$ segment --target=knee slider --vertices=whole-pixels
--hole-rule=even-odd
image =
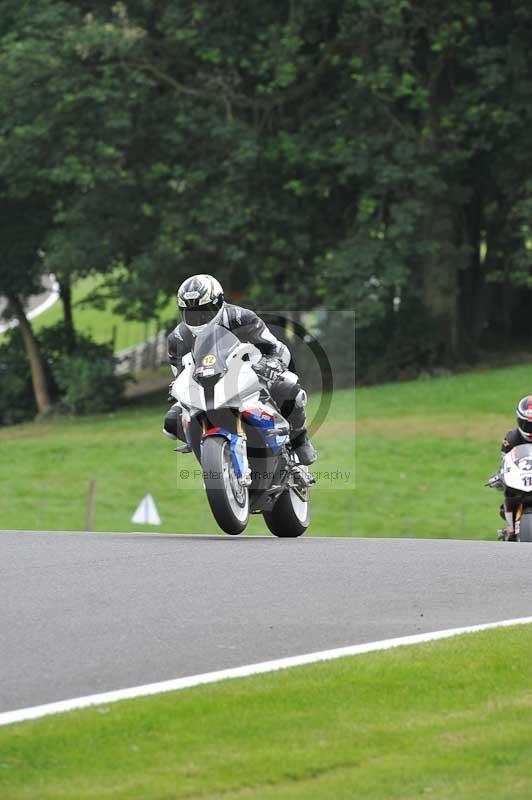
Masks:
[[[168,411],[165,416],[163,430],[167,433],[177,438],[178,432],[180,412],[180,408],[175,403]]]
[[[305,390],[304,389],[300,389],[297,394],[295,398],[295,405],[298,407],[305,407],[307,402],[307,394]]]
[[[168,415],[165,418],[163,428],[163,432],[177,439],[177,420],[175,416],[169,418]]]

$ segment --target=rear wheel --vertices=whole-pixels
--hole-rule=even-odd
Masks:
[[[519,540],[522,542],[532,542],[532,513],[527,513],[522,516],[520,520],[519,531]]]
[[[232,459],[229,442],[221,436],[213,436],[206,439],[203,444],[202,465],[206,492],[211,509],[218,525],[227,533],[233,535],[239,534],[246,528],[249,517],[249,495],[247,487],[243,486],[239,483]]]
[[[310,498],[308,489],[303,490],[304,499],[290,486],[280,495],[271,511],[262,513],[268,528],[275,536],[285,538],[294,538],[302,535],[307,529],[310,523]]]

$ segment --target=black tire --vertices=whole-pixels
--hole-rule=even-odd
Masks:
[[[232,463],[228,441],[220,436],[207,437],[203,444],[202,464],[206,492],[210,507],[217,523],[224,532],[233,535],[239,534],[246,528],[249,517],[249,494],[247,488],[236,484],[236,477]]]
[[[275,536],[285,538],[293,538],[298,537],[305,533],[310,523],[310,495],[308,498],[304,509],[302,503],[299,507],[299,514],[298,511],[297,496],[293,489],[286,489],[279,497],[271,511],[262,513],[268,528]]]
[[[519,540],[522,542],[532,542],[532,514],[525,514],[520,518],[519,533]]]

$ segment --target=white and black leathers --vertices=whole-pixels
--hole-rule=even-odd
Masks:
[[[290,353],[287,347],[273,336],[265,324],[256,313],[251,310],[225,302],[219,324],[233,332],[240,341],[253,343],[263,355],[279,359],[287,369],[290,362]],[[194,336],[185,322],[181,322],[168,337],[168,355],[170,364],[180,372],[182,367],[182,357],[191,351],[193,344]]]

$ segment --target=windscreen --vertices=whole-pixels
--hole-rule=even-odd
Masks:
[[[532,473],[532,444],[523,444],[515,447],[511,452],[511,456],[513,460],[521,470],[530,470]]]
[[[240,343],[237,337],[229,330],[216,324],[211,326],[205,331],[199,334],[195,340],[193,353],[196,366],[195,372],[208,376],[213,376],[221,374],[225,371],[227,357]]]

